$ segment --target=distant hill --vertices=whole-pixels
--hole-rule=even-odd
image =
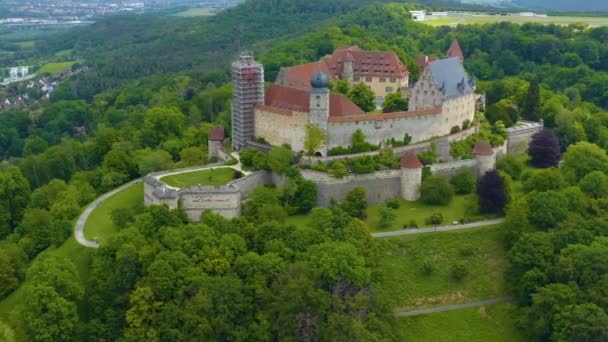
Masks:
[[[534,9],[540,9],[552,11],[573,11],[577,12],[598,11],[608,11],[608,1],[598,0],[581,0],[577,1],[571,0],[461,0],[462,3],[469,3],[489,5],[500,7],[514,7]]]

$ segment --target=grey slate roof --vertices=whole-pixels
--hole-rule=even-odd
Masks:
[[[434,80],[437,85],[447,98],[451,98],[473,93],[475,89],[475,80],[468,76],[459,58],[454,57],[430,62],[428,67]]]

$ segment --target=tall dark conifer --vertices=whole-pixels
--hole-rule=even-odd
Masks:
[[[540,110],[540,88],[538,79],[535,78],[530,82],[527,94],[522,111],[522,117],[527,120],[534,121],[539,121],[542,117]]]

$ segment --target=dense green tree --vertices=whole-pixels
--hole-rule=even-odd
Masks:
[[[388,113],[392,112],[407,111],[408,109],[408,100],[404,98],[399,90],[397,91],[386,95],[382,104],[383,112]]]
[[[526,96],[522,110],[522,117],[527,120],[534,121],[538,121],[542,118],[542,114],[540,110],[541,106],[540,87],[538,79],[534,78],[529,84],[528,90]]]
[[[348,172],[345,165],[341,162],[340,161],[336,161],[331,164],[329,171],[328,169],[328,171],[331,176],[338,178],[342,178],[348,175]]]
[[[153,150],[140,150],[135,153],[135,158],[137,161],[137,167],[139,175],[143,176],[151,172],[163,170],[170,169],[173,164],[173,162],[170,154],[163,150],[151,151]]]
[[[599,171],[593,171],[582,178],[579,182],[579,188],[584,192],[590,196],[594,198],[600,198],[608,196],[608,178],[603,172]]]
[[[67,300],[75,303],[81,300],[84,292],[80,282],[80,278],[73,263],[69,260],[64,258],[52,256],[41,256],[34,261],[27,272],[27,280],[37,285],[41,285],[50,287],[54,289],[58,295]]]
[[[581,142],[574,145],[570,146],[564,155],[564,161],[561,167],[568,179],[574,182],[578,181],[591,172],[596,171],[600,171],[604,172],[608,171],[608,157],[605,151],[600,148],[596,145],[585,142]]]
[[[4,298],[18,287],[21,282],[24,278],[26,265],[26,256],[21,249],[17,245],[6,242],[0,242],[0,298]]]
[[[559,192],[553,191],[548,191],[546,192],[534,192],[527,195],[527,201],[531,215],[530,216],[530,222],[540,228],[545,229],[555,227],[560,222],[565,219],[568,213],[568,201],[565,195]]]
[[[375,101],[375,95],[373,91],[363,82],[359,82],[352,87],[349,92],[348,96],[353,102],[355,104],[365,112],[370,112],[376,109]]]
[[[556,315],[553,331],[551,338],[556,341],[575,341],[587,342],[608,340],[608,316],[602,308],[590,303],[576,305],[568,305]]]
[[[50,342],[61,341],[72,341],[78,321],[78,317],[76,304],[60,296],[52,287],[43,285],[35,285],[27,288],[24,297],[24,302],[22,309],[21,318],[26,332],[29,338],[34,341],[46,341]]]
[[[454,188],[455,192],[458,194],[467,194],[471,193],[475,190],[476,182],[476,178],[470,170],[466,168],[461,168],[454,174],[450,180],[450,182]]]
[[[381,229],[386,229],[390,227],[396,218],[397,216],[394,212],[394,210],[386,206],[381,206],[378,213],[380,218],[378,224]]]
[[[341,201],[340,206],[346,213],[352,217],[363,219],[367,217],[366,211],[368,203],[365,189],[362,187],[355,187],[347,193],[346,197]]]
[[[268,153],[268,167],[274,172],[279,174],[283,174],[293,163],[293,156],[292,152],[288,149],[283,147],[273,147]]]
[[[526,192],[530,192],[535,191],[541,192],[553,190],[559,190],[563,189],[567,185],[560,170],[556,168],[551,167],[534,173],[524,180],[523,184],[523,188]]]
[[[454,190],[448,182],[448,178],[443,176],[430,176],[423,180],[420,189],[422,202],[433,205],[446,205],[450,203],[454,194]]]
[[[506,154],[496,161],[496,169],[503,172],[507,174],[514,180],[519,180],[525,167],[525,161],[520,157],[515,156],[511,154]]]
[[[16,226],[23,216],[24,210],[29,202],[30,188],[28,182],[19,169],[15,167],[8,167],[4,169],[0,169],[0,239],[9,234]]]

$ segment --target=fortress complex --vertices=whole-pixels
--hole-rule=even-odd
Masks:
[[[478,96],[475,92],[475,82],[466,72],[462,63],[462,53],[456,41],[450,49],[450,58],[429,61],[419,80],[409,91],[409,111],[378,114],[366,113],[345,96],[337,93],[329,93],[329,80],[349,77],[344,75],[345,65],[352,56],[365,56],[366,52],[349,48],[339,48],[328,63],[324,61],[283,69],[276,82],[266,89],[263,103],[256,104],[254,112],[254,134],[272,145],[288,144],[295,153],[304,150],[304,142],[308,125],[313,125],[323,130],[326,134],[326,140],[323,146],[319,147],[315,154],[325,156],[328,150],[339,146],[346,147],[351,145],[352,135],[357,129],[361,129],[369,143],[385,146],[391,139],[402,141],[407,134],[411,137],[411,144],[450,134],[455,126],[462,127],[465,122],[473,123]],[[396,75],[400,82],[408,80],[407,71],[398,60],[394,62]],[[393,53],[383,52],[385,59],[392,59]],[[343,56],[333,63],[334,55]],[[367,84],[372,88],[373,82]]]

